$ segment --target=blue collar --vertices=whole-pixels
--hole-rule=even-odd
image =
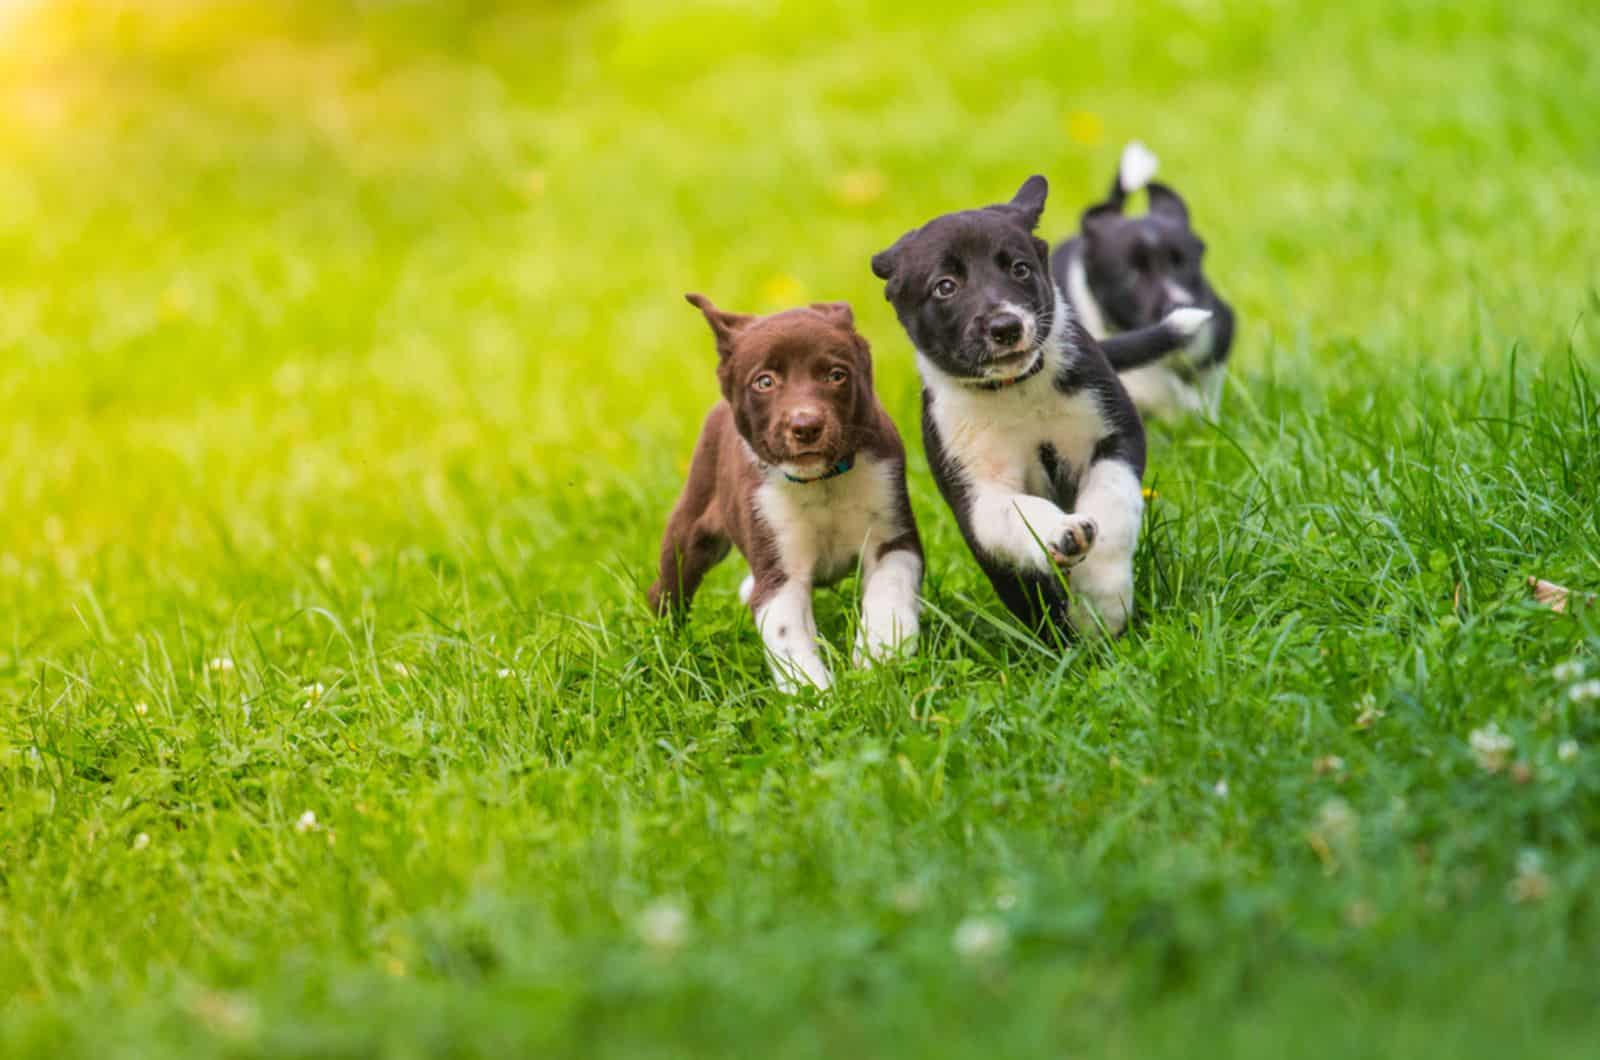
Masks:
[[[971,384],[974,388],[989,391],[997,391],[1008,388],[1031,378],[1044,369],[1046,358],[1042,352],[1033,365],[1021,374],[1007,379],[978,381]]]
[[[813,478],[797,477],[782,471],[785,479],[792,483],[807,484],[828,480],[842,475],[848,472],[853,468],[854,456],[850,455],[842,459],[822,474]]]

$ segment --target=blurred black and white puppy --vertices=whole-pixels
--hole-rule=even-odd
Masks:
[[[1082,324],[1097,339],[1152,325],[1176,308],[1197,307],[1210,310],[1213,319],[1184,351],[1154,360],[1111,357],[1112,364],[1139,410],[1146,415],[1171,416],[1185,413],[1216,414],[1234,330],[1234,313],[1210,286],[1201,268],[1206,246],[1192,228],[1186,202],[1170,187],[1153,181],[1158,159],[1138,141],[1126,147],[1107,199],[1083,212],[1079,235],[1061,244],[1052,254],[1053,273]],[[1126,197],[1143,187],[1148,189],[1149,209],[1142,217],[1124,215]]]
[[[1047,181],[1034,175],[1008,203],[943,215],[906,234],[871,263],[915,348],[923,386],[923,432],[931,470],[974,555],[1008,608],[1035,630],[1123,632],[1133,603],[1133,558],[1141,522],[1145,437],[1139,416],[1107,359],[1106,348],[1124,357],[1155,357],[1189,343],[1210,318],[1204,310],[1185,307],[1157,325],[1098,342],[1085,330],[1050,278],[1049,246],[1033,234],[1045,204]]]

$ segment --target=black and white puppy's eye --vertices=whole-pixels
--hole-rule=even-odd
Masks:
[[[1182,250],[1174,248],[1170,252],[1170,266],[1176,269],[1184,267],[1185,262],[1185,256]]]
[[[752,382],[752,387],[758,391],[770,391],[776,384],[776,378],[770,373],[762,373],[756,377]]]
[[[1010,272],[1013,278],[1020,281],[1026,280],[1030,278],[1032,274],[1031,266],[1026,262],[1021,260],[1017,260],[1011,265]]]
[[[848,374],[847,370],[841,367],[834,367],[827,373],[827,379],[830,383],[841,384],[848,380]]]
[[[947,276],[941,278],[934,284],[933,291],[936,298],[942,299],[948,299],[954,296],[959,287],[955,279]]]

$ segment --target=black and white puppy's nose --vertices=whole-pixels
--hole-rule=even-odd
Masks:
[[[1003,348],[1013,347],[1020,341],[1023,331],[1023,320],[1014,312],[1001,312],[990,319],[987,330],[989,340],[995,346]]]
[[[822,434],[824,423],[822,415],[817,410],[801,408],[791,413],[788,419],[788,431],[790,436],[796,443],[807,444],[817,441]]]

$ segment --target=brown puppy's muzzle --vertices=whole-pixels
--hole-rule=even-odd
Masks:
[[[843,434],[836,411],[821,403],[805,402],[780,409],[772,433],[773,449],[787,461],[798,461],[810,459],[833,460],[838,458]]]

